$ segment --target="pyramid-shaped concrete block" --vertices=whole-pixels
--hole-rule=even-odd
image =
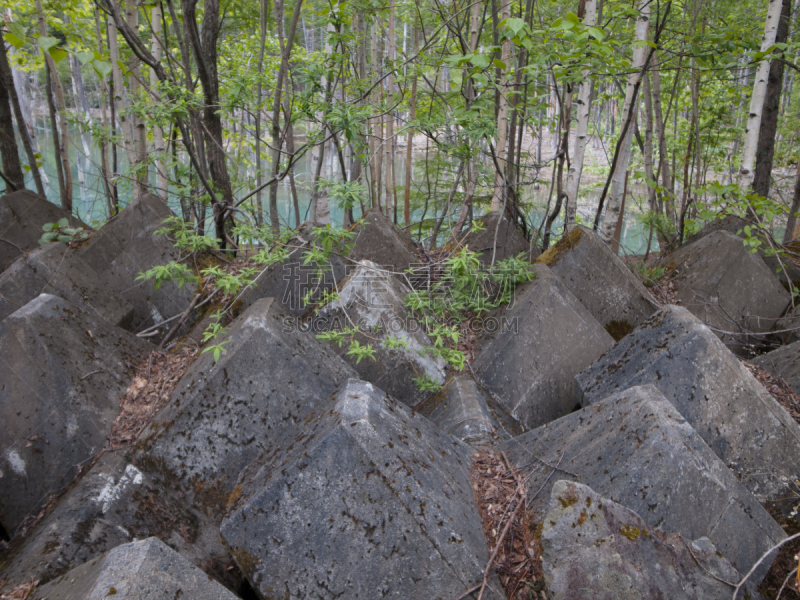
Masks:
[[[276,300],[267,298],[258,301],[236,320],[222,340],[224,351],[215,364],[212,352],[201,355],[186,372],[172,395],[170,404],[163,409],[141,435],[138,444],[145,462],[185,489],[200,504],[221,513],[241,471],[262,453],[272,454],[279,449],[285,436],[293,436],[316,411],[350,378],[357,375],[330,347],[315,339],[311,333],[298,330]]]
[[[307,254],[314,249],[316,243],[313,228],[306,221],[298,229],[295,235],[282,250],[289,254],[286,259],[264,268],[240,295],[241,306],[245,309],[261,298],[275,298],[291,316],[300,317],[309,312],[324,295],[336,289],[337,283],[347,275],[349,269],[347,261],[340,255],[347,250],[343,247],[335,248],[328,262],[324,264],[313,262],[306,263]]]
[[[543,521],[542,540],[543,555],[542,564],[549,597],[554,600],[570,600],[590,597],[594,600],[618,600],[622,598],[679,598],[687,600],[730,600],[732,586],[726,582],[738,583],[742,576],[717,550],[707,539],[687,540],[676,534],[665,534],[651,527],[635,512],[579,483],[564,480],[555,482],[550,499],[549,509]],[[740,592],[743,599],[764,600],[752,584]]]
[[[4,270],[24,252],[35,249],[39,246],[38,242],[43,233],[43,225],[47,223],[55,223],[64,218],[68,219],[72,227],[81,227],[89,229],[84,223],[61,208],[34,193],[27,190],[21,190],[0,197],[0,271]]]
[[[0,585],[0,593],[34,578],[42,584],[56,580],[81,565],[120,545],[152,536],[158,536],[194,564],[203,566],[232,589],[239,589],[243,579],[225,568],[230,558],[218,534],[222,514],[207,514],[203,508],[192,506],[179,492],[172,488],[169,479],[160,474],[151,472],[137,461],[130,449],[103,453],[85,474],[55,503],[26,535],[13,540],[9,548],[0,555],[0,570],[8,580]]]
[[[534,280],[516,289],[512,304],[502,313],[494,338],[487,342],[472,367],[478,378],[504,408],[526,429],[532,429],[567,414],[580,404],[580,392],[573,377],[596,360],[614,344],[613,339],[561,281],[544,265],[536,264],[534,268]]]
[[[770,271],[781,283],[784,288],[791,289],[787,286],[792,282],[797,286],[800,282],[800,270],[789,256],[779,256],[773,253],[773,249],[778,247],[775,241],[767,238],[763,233],[759,233],[756,223],[734,215],[728,215],[720,219],[715,220],[706,224],[702,229],[684,242],[684,248],[717,231],[724,231],[744,239],[747,234],[744,227],[751,226],[750,233],[754,235],[761,243],[756,253],[764,262]],[[790,252],[796,252],[798,247],[792,248],[793,243],[787,247]]]
[[[531,499],[535,511],[542,517],[555,478],[573,478],[636,512],[650,525],[692,540],[706,536],[738,570],[746,573],[768,549],[785,538],[784,532],[755,498],[704,442],[684,418],[654,386],[641,386],[614,394],[599,402],[504,444],[503,448],[515,464],[531,473],[528,489],[534,491],[545,485],[539,495]],[[758,571],[762,578],[769,567],[768,562]],[[555,475],[549,479],[555,467]]]
[[[796,393],[800,393],[800,342],[795,342],[752,359],[750,362],[764,369],[774,375],[783,378],[792,388]]]
[[[495,403],[493,399],[484,394],[479,385],[472,378],[462,375],[457,375],[445,387],[428,398],[418,408],[418,412],[429,419],[443,430],[469,444],[479,444],[491,442],[498,439],[508,439],[522,432],[519,423]]]
[[[42,293],[56,295],[116,326],[129,328],[134,315],[133,306],[121,296],[110,289],[90,267],[63,243],[49,243],[19,257],[0,276],[0,321]]]
[[[578,299],[617,341],[653,314],[658,308],[658,304],[650,293],[630,270],[592,230],[579,225],[536,260],[550,267]]]
[[[112,424],[119,411],[119,400],[127,387],[133,366],[144,356],[145,342],[60,298],[46,294],[42,294],[0,322],[0,441],[0,521],[7,532],[12,533],[28,513],[37,508],[48,496],[72,481],[80,465],[103,448]]]
[[[485,265],[492,264],[493,255],[495,263],[508,258],[523,255],[524,259],[532,261],[538,257],[540,253],[538,249],[530,245],[515,224],[499,213],[490,213],[478,219],[481,227],[480,231],[472,230],[468,232],[463,244],[472,251],[479,253],[481,262]]]
[[[167,282],[156,291],[152,281],[135,281],[138,275],[156,265],[162,265],[181,258],[180,252],[166,236],[155,235],[155,231],[162,227],[165,219],[173,214],[161,198],[152,194],[145,194],[135,200],[98,230],[76,253],[95,271],[106,284],[132,304],[135,312],[132,328],[139,330],[185,311],[194,293],[190,286],[184,286],[182,290],[175,282]]]
[[[356,230],[356,234],[349,256],[351,260],[356,261],[368,260],[387,270],[397,273],[404,273],[418,262],[415,245],[408,233],[396,226],[376,208],[367,212],[363,218],[363,222]]]
[[[238,598],[157,538],[149,538],[119,546],[99,557],[78,567],[55,581],[40,587],[31,596],[32,600],[105,600],[110,597],[121,600],[142,600],[146,598],[190,598],[194,600],[234,600]]]
[[[471,451],[468,447],[368,383],[352,379],[338,395],[334,406],[318,415],[305,431],[275,459],[261,461],[239,482],[239,493],[220,531],[240,567],[261,597],[306,598],[401,598],[454,599],[481,582],[488,557],[481,521],[473,495],[469,470]],[[500,598],[489,589],[483,598]]]
[[[583,406],[595,403],[618,391],[640,385],[653,384],[666,397],[720,458],[735,472],[746,487],[763,501],[791,497],[790,487],[800,478],[800,465],[796,459],[800,454],[800,427],[714,334],[685,308],[668,305],[643,324],[594,364],[576,377],[583,394]]]
[[[358,327],[360,331],[353,338],[362,345],[371,345],[374,352],[374,358],[359,359],[348,355],[349,344],[330,344],[355,370],[361,379],[371,382],[411,407],[416,406],[426,395],[415,382],[416,378],[425,377],[440,385],[445,379],[445,362],[441,357],[431,354],[432,346],[420,323],[413,320],[405,306],[405,298],[412,292],[398,279],[374,263],[365,260],[360,262],[348,278],[340,283],[335,299],[321,308],[310,323],[314,333],[326,331],[340,331],[348,327]],[[389,338],[398,341],[400,345],[390,345]]]
[[[740,237],[723,230],[717,230],[689,245],[683,247],[667,258],[678,301],[713,330],[736,354],[747,355],[748,333],[765,333],[771,331],[790,303],[790,296],[771,270],[757,254],[749,252]]]

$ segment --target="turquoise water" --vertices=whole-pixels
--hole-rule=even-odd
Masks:
[[[70,153],[73,179],[73,204],[75,214],[86,223],[98,226],[107,219],[107,206],[100,170],[100,148],[89,139],[90,155],[86,158],[78,131],[74,130],[71,135]],[[44,168],[48,181],[45,185],[47,198],[55,204],[60,204],[52,134],[45,118],[37,121],[37,134],[43,147]],[[624,222],[620,253],[641,254],[645,252],[648,235],[635,213],[629,213]],[[305,156],[294,165],[301,221],[307,217],[310,203],[311,187],[310,157]],[[542,182],[538,189],[528,185],[525,200],[533,200],[535,207],[529,215],[536,230],[544,220],[549,182]],[[296,227],[288,178],[278,184],[278,210],[282,223],[290,227]],[[578,210],[589,220],[599,197],[599,191],[592,187],[582,191]],[[338,160],[332,152],[326,150],[322,176],[334,180],[339,172]],[[400,148],[395,158],[396,184],[404,186],[405,164],[405,148]],[[132,185],[122,176],[117,182],[121,205],[125,207],[132,197]],[[341,227],[345,211],[330,203],[331,223]],[[417,152],[414,181],[421,181],[424,176],[421,155]],[[552,240],[557,239],[562,233],[563,219],[560,214],[553,226]],[[127,167],[126,153],[120,148],[118,152],[118,171],[124,173]],[[181,214],[179,201],[175,193],[170,193],[168,203],[174,212]],[[412,222],[417,222],[423,215],[422,208],[412,212]],[[262,203],[267,213],[268,189],[262,192]],[[240,198],[249,193],[250,189],[235,190],[235,196]],[[36,189],[29,175],[28,189]],[[459,207],[455,205],[453,219],[457,219]],[[79,176],[79,161],[82,167],[83,184]],[[360,215],[360,208],[356,208],[353,213],[357,219]],[[657,243],[654,238],[652,251],[657,251]],[[156,177],[151,169],[153,186]],[[398,192],[399,201],[402,202],[402,192]],[[398,216],[402,220],[402,208]],[[434,216],[428,211],[427,218]],[[411,230],[416,233],[416,227]]]

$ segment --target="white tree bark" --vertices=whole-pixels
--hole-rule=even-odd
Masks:
[[[165,162],[163,158],[166,152],[164,141],[164,133],[162,127],[155,127],[153,131],[153,146],[157,157],[155,163],[157,177],[156,192],[165,202],[168,196],[168,180],[166,170]],[[162,10],[160,4],[156,4],[152,7],[151,16],[152,34],[153,38],[151,51],[154,58],[160,60],[162,53],[162,47],[159,38],[162,28]],[[158,84],[158,77],[154,70],[150,69],[150,86],[154,94]]]
[[[635,88],[642,75],[642,71],[646,58],[648,46],[640,42],[646,42],[648,38],[650,15],[652,0],[639,0],[638,7],[640,15],[637,19],[631,71],[627,82],[625,102],[620,123],[624,124],[632,113],[635,119],[636,107],[633,100]],[[625,182],[625,176],[629,166],[632,152],[633,124],[631,124],[621,145],[616,167],[613,173],[606,211],[601,230],[601,237],[607,242],[611,241],[618,221]]]
[[[754,167],[760,130],[764,102],[766,94],[771,60],[764,60],[759,63],[756,72],[755,79],[747,121],[740,168],[737,178],[738,185],[744,190],[751,187],[754,177]],[[764,36],[762,40],[761,51],[763,52],[774,45],[782,8],[782,0],[769,0]]]
[[[505,85],[509,80],[509,76],[511,65],[511,41],[507,37],[502,44],[502,61],[505,65],[505,71],[501,81],[501,89],[497,121],[497,134],[495,152],[497,163],[494,189],[490,212],[499,212],[503,210],[507,190],[505,177],[506,169],[508,117],[509,102],[508,97],[508,90]],[[510,0],[502,0],[500,20],[504,21],[510,18]]]
[[[588,70],[584,70],[582,74],[583,79],[580,84],[575,102],[577,109],[576,144],[569,170],[568,170],[566,191],[567,195],[566,216],[567,231],[575,226],[578,194],[588,136],[591,99],[593,91],[593,81]],[[596,25],[597,11],[596,0],[586,0],[583,22],[585,26],[590,27]]]

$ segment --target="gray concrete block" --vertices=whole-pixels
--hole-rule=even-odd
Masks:
[[[129,328],[134,315],[133,306],[122,297],[109,288],[101,278],[63,243],[49,243],[18,257],[0,276],[0,321],[42,293],[56,295],[118,327]]]
[[[328,264],[320,265],[314,262],[305,265],[307,252],[316,244],[310,224],[305,222],[298,228],[296,236],[287,243],[289,254],[286,260],[274,264],[262,270],[250,285],[241,294],[240,299],[242,308],[248,307],[259,299],[268,297],[275,298],[291,316],[300,317],[308,313],[325,294],[335,290],[336,286],[349,272],[348,262],[339,255],[344,252],[346,248],[340,248],[332,255]],[[310,302],[305,301],[310,293]]]
[[[481,231],[469,231],[463,243],[469,250],[479,253],[481,262],[486,265],[491,264],[493,255],[496,263],[507,258],[524,254],[523,258],[532,261],[538,257],[540,253],[536,247],[532,248],[515,224],[498,213],[490,213],[478,219],[482,227]]]
[[[440,357],[431,355],[432,344],[418,322],[412,320],[404,302],[410,291],[398,278],[393,277],[374,263],[365,260],[357,264],[350,276],[339,283],[337,295],[334,300],[323,306],[311,320],[311,328],[316,333],[326,331],[340,331],[347,327],[359,327],[360,331],[353,339],[363,345],[371,344],[375,358],[363,358],[360,362],[354,357],[347,355],[350,343],[338,344],[327,342],[358,374],[360,378],[376,385],[397,399],[414,408],[426,395],[413,380],[424,376],[439,384],[444,383],[446,362]],[[404,346],[392,347],[387,345],[389,338],[397,340]]]
[[[109,597],[121,600],[171,599],[181,597],[197,600],[234,600],[238,598],[156,537],[152,537],[119,546],[97,558],[76,568],[58,579],[36,589],[31,600],[104,600]]]
[[[648,290],[630,270],[592,230],[579,225],[539,257],[537,262],[547,265],[564,283],[567,287],[611,335],[618,340],[652,315],[658,309],[658,304]]]
[[[666,259],[679,302],[708,326],[737,354],[748,355],[747,344],[752,341],[748,333],[765,333],[771,330],[784,312],[790,301],[790,296],[761,258],[747,250],[739,237],[727,231],[717,230],[691,244],[681,248]]]
[[[499,330],[493,339],[486,341],[472,367],[476,376],[506,410],[526,429],[532,429],[567,414],[580,405],[581,396],[573,377],[591,364],[613,345],[613,339],[561,281],[545,265],[537,264],[534,268],[535,278],[515,291],[514,300],[503,314],[506,331]]]
[[[221,514],[239,475],[246,466],[262,454],[270,455],[280,448],[284,437],[293,436],[305,423],[355,372],[326,345],[319,341],[309,332],[302,332],[288,322],[289,317],[276,300],[267,297],[256,302],[234,322],[223,339],[224,352],[216,364],[211,353],[202,354],[186,372],[173,393],[169,405],[162,409],[142,433],[138,442],[142,463],[182,488],[196,504],[213,513]]]
[[[133,366],[144,355],[145,342],[60,298],[46,294],[42,294],[0,322],[0,508],[0,522],[11,535],[28,513],[38,508],[48,495],[71,482],[77,473],[78,466],[103,448],[112,423],[119,412],[119,400],[129,384]]]
[[[259,461],[239,483],[240,492],[220,530],[235,559],[261,597],[306,598],[418,598],[452,600],[481,582],[488,555],[469,473],[471,449],[368,383],[351,379],[328,410],[321,412],[276,459]],[[501,598],[503,593],[488,593],[483,598]]]
[[[555,479],[574,479],[591,487],[598,493],[624,505],[637,513],[652,527],[658,527],[669,533],[678,533],[689,539],[707,537],[738,570],[746,573],[765,552],[787,536],[756,499],[703,441],[678,411],[652,385],[628,389],[502,445],[512,462],[531,474],[528,485],[531,495],[545,483],[556,465],[561,461],[558,469],[536,498],[532,498],[534,510],[542,516]],[[756,575],[762,579],[770,565],[768,561]]]
[[[584,406],[600,401],[611,394],[634,386],[654,384],[729,468],[733,470],[748,489],[763,501],[792,497],[788,487],[800,477],[800,466],[794,457],[800,456],[800,427],[713,333],[684,307],[667,306],[623,340],[594,364],[575,378],[583,393]]]
[[[3,195],[0,199],[0,271],[4,270],[24,252],[39,247],[38,242],[43,233],[42,226],[46,223],[54,223],[66,217],[72,227],[81,227],[89,229],[84,223],[61,208],[28,190],[23,190]]]
[[[349,258],[355,261],[368,260],[386,269],[399,273],[403,273],[418,262],[415,245],[408,233],[396,226],[377,209],[371,209],[363,216],[363,224],[357,228]]]
[[[82,565],[121,545],[155,535],[195,564],[201,566],[232,589],[240,589],[241,581],[225,568],[230,558],[218,535],[222,514],[210,515],[187,502],[186,498],[172,488],[168,480],[137,465],[130,451],[114,451],[102,455],[97,461],[59,500],[27,536],[14,540],[6,551],[0,555],[0,571],[8,578],[7,589],[33,578],[43,584],[56,580]]]
[[[153,281],[135,281],[138,275],[156,265],[161,265],[180,258],[180,253],[166,236],[155,236],[155,231],[162,227],[164,219],[174,215],[160,198],[152,194],[144,194],[129,205],[104,225],[76,252],[100,277],[110,287],[133,305],[135,313],[132,327],[138,331],[182,312],[187,308],[195,292],[190,285],[180,289],[176,283],[166,283],[155,291]]]
[[[483,393],[477,383],[468,376],[457,375],[444,388],[424,401],[420,406],[418,412],[429,419],[441,429],[469,444],[487,443],[499,439],[509,439],[522,432],[519,424],[490,398]]]
[[[635,512],[598,494],[585,485],[568,481],[557,481],[553,487],[548,511],[543,523],[542,539],[543,555],[542,563],[549,596],[553,600],[638,600],[644,598],[658,600],[679,598],[689,600],[730,600],[732,587],[723,582],[738,583],[742,576],[725,558],[721,557],[712,543],[705,538],[695,541],[688,541],[675,534],[664,534],[648,526]],[[750,587],[740,593],[742,598],[763,599],[754,588]]]
[[[750,360],[750,362],[783,379],[789,384],[796,393],[800,393],[800,342],[795,342]]]

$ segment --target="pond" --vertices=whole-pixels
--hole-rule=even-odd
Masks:
[[[100,170],[101,161],[99,148],[91,138],[87,139],[88,157],[77,130],[71,129],[70,152],[73,181],[73,202],[75,215],[88,224],[98,226],[107,219],[107,207]],[[60,204],[53,138],[47,119],[39,118],[36,123],[36,133],[43,152],[46,195],[51,202]],[[644,228],[635,208],[627,213],[623,225],[620,254],[643,254],[647,246],[649,231]],[[307,219],[310,203],[312,174],[310,156],[304,156],[295,165],[295,176],[301,220]],[[524,199],[532,202],[534,208],[528,215],[537,230],[545,217],[549,188],[549,181],[541,181],[539,186],[525,186]],[[591,224],[601,190],[597,185],[585,185],[579,194],[578,213],[583,222]],[[288,177],[278,184],[278,209],[282,223],[290,227],[296,226],[289,182]],[[336,178],[340,167],[334,153],[326,148],[322,177],[330,179]],[[406,150],[401,146],[395,156],[395,172],[397,186],[404,187]],[[132,185],[121,177],[118,182],[119,202],[124,206],[132,200]],[[413,176],[414,181],[422,179],[422,153],[415,150]],[[331,203],[331,220],[334,225],[342,225],[344,211]],[[563,231],[563,211],[554,223],[552,239],[557,239]],[[635,201],[628,200],[629,206],[641,203],[646,190],[634,187],[632,193]],[[125,172],[127,165],[124,149],[118,149],[118,172]],[[168,203],[176,213],[180,213],[179,201],[174,194],[170,194]],[[412,212],[412,222],[417,222],[423,215],[422,208]],[[235,196],[240,198],[249,193],[250,189],[235,190]],[[268,201],[268,190],[263,190],[262,201],[265,207]],[[36,189],[28,175],[27,188]],[[657,252],[658,242],[653,239],[652,250]],[[360,209],[356,209],[354,217],[359,218]],[[398,192],[399,200],[402,203],[402,192]]]

